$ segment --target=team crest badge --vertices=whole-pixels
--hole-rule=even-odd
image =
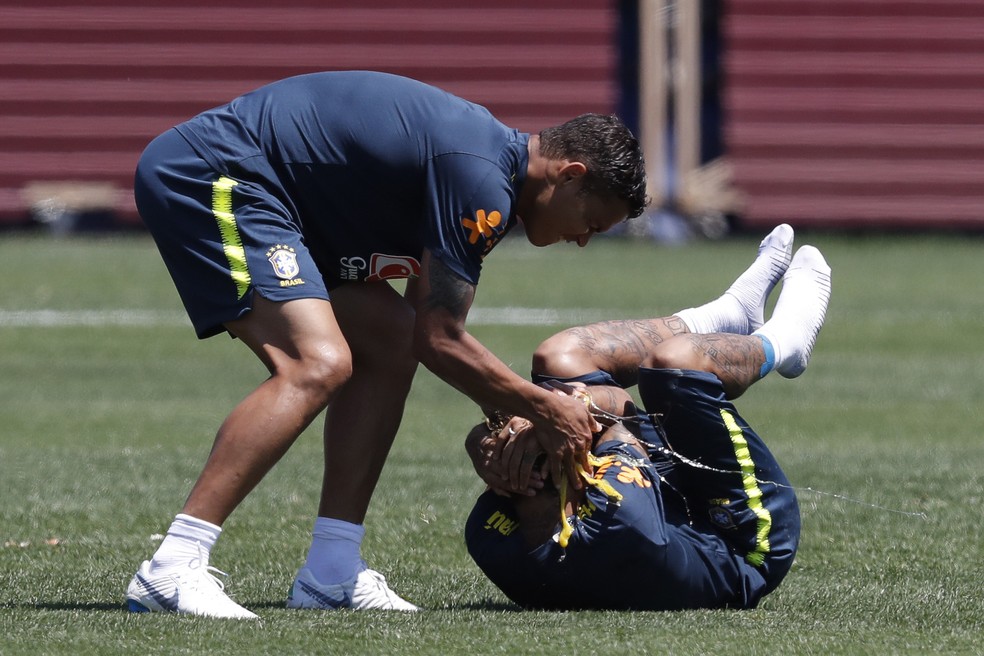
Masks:
[[[290,280],[296,277],[299,273],[299,267],[294,249],[288,246],[279,244],[267,251],[267,257],[273,267],[275,274],[280,278],[284,280]]]
[[[731,511],[721,506],[713,506],[708,510],[710,521],[715,525],[723,529],[734,529],[736,526],[735,519]]]

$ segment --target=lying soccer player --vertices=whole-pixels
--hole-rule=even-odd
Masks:
[[[774,369],[789,379],[804,372],[824,319],[830,292],[830,270],[817,248],[803,246],[792,259],[792,229],[783,224],[763,241],[757,260],[719,300],[663,318],[645,321],[614,321],[566,330],[545,341],[534,355],[534,378],[559,393],[579,396],[599,422],[589,468],[581,485],[549,481],[535,432],[522,418],[491,418],[471,431],[466,445],[476,469],[491,488],[479,498],[466,526],[466,544],[477,565],[512,601],[525,607],[552,609],[635,609],[752,608],[779,584],[789,570],[798,545],[800,522],[796,496],[774,457],[729,401]],[[762,325],[766,298],[781,277],[784,283],[772,316]],[[637,410],[625,388],[636,384],[646,412]]]

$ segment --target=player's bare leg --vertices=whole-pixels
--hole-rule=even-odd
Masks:
[[[301,433],[325,407],[351,374],[351,354],[334,316],[330,302],[317,299],[301,299],[284,303],[273,303],[256,295],[252,309],[244,318],[227,324],[229,331],[252,349],[271,372],[271,376],[239,404],[221,426],[207,462],[183,509],[184,513],[221,525],[233,510],[282,456]]]
[[[405,403],[417,366],[412,354],[414,313],[410,305],[386,283],[360,283],[340,287],[332,291],[336,315],[353,353],[353,374],[334,399],[328,411],[325,427],[325,473],[320,506],[307,559],[295,582],[288,605],[295,608],[366,608],[417,610],[390,590],[381,575],[367,568],[361,556],[361,542],[365,531],[363,524],[372,495],[401,422]]]
[[[637,370],[645,358],[664,341],[677,335],[689,333],[719,333],[730,332],[746,335],[762,325],[767,298],[786,270],[792,255],[793,229],[782,223],[760,242],[757,257],[721,297],[701,306],[680,311],[672,316],[645,320],[628,320],[604,322],[568,329],[545,340],[533,355],[533,372],[541,375],[568,378],[599,370],[608,371],[623,387],[635,384]]]
[[[252,618],[256,616],[231,600],[224,592],[209,565],[210,550],[219,536],[223,522],[285,452],[351,374],[351,355],[327,300],[303,299],[282,303],[273,303],[256,295],[252,310],[242,319],[228,323],[227,328],[254,351],[272,375],[238,405],[220,427],[209,457],[181,512],[174,521],[152,560],[144,562],[126,590],[131,611],[170,611],[216,617]]]
[[[666,368],[705,371],[716,375],[721,381],[727,397],[731,399],[737,398],[761,377],[760,373],[766,357],[762,340],[756,337],[726,333],[700,334],[689,333],[680,335],[663,343],[644,360],[643,366],[649,368]]]
[[[402,419],[405,403],[417,366],[412,350],[414,311],[400,295],[386,283],[364,283],[338,289],[334,292],[339,320],[353,350],[354,373],[329,410],[325,431],[326,451],[326,476],[319,514],[359,524],[364,520],[373,492]]]
[[[609,372],[618,383],[627,387],[636,384],[638,368],[648,353],[667,339],[689,331],[683,321],[677,317],[665,317],[657,319],[609,321],[571,328],[556,334],[544,341],[534,353],[532,369],[535,374],[564,378],[569,378],[600,370]]]

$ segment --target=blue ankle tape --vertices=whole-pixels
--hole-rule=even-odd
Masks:
[[[770,340],[762,335],[755,335],[761,339],[765,356],[765,360],[760,370],[760,378],[764,378],[767,374],[773,370],[775,366],[775,350]]]

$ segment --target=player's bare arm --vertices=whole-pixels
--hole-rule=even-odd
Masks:
[[[468,311],[474,298],[475,286],[462,279],[437,258],[428,258],[430,264],[426,272],[426,293],[422,300],[426,309],[439,309],[447,312],[453,320],[460,323],[462,329]]]
[[[707,371],[717,376],[721,381],[728,398],[737,398],[750,386],[760,378],[760,372],[765,356],[760,338],[726,333],[700,334],[687,334],[677,338],[679,344],[686,344],[686,349],[677,349],[676,360],[672,362],[662,361],[655,365]]]
[[[474,298],[475,286],[463,280],[426,250],[422,259],[414,337],[415,351],[420,361],[438,376],[464,393],[484,408],[495,408],[507,414],[528,418],[536,424],[538,439],[548,454],[552,472],[559,478],[564,470],[573,475],[576,462],[584,463],[595,423],[581,403],[573,398],[549,392],[531,383],[514,372],[465,330],[465,318]]]

